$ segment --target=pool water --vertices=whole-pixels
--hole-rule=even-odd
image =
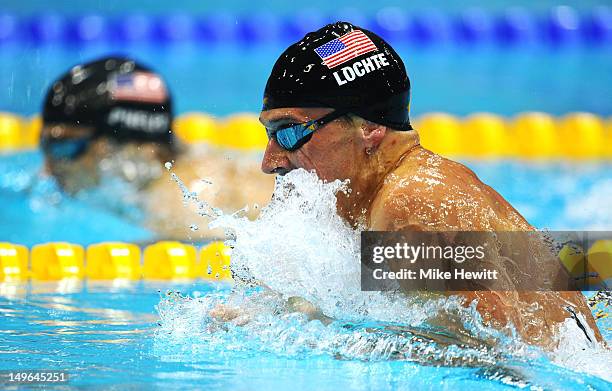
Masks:
[[[301,289],[305,281],[317,292],[327,292],[325,283],[337,283],[335,295],[316,304],[340,315],[329,326],[278,310],[275,298],[268,299],[257,289],[233,290],[229,285],[201,282],[103,282],[83,281],[0,283],[0,370],[67,370],[71,380],[63,389],[131,389],[290,390],[533,389],[612,390],[612,353],[608,350],[580,345],[581,334],[566,333],[556,354],[547,355],[485,329],[465,310],[475,329],[500,343],[492,349],[461,343],[452,337],[426,328],[398,327],[398,321],[356,318],[345,305],[364,298],[343,280],[324,281],[318,274],[300,275],[296,268],[306,259],[316,262],[328,257],[336,268],[356,265],[338,244],[351,243],[350,231],[318,232],[314,225],[323,222],[333,229],[337,228],[329,210],[318,210],[326,218],[301,224],[294,210],[287,210],[286,248],[278,250],[238,234],[236,255],[252,257],[282,292]],[[570,45],[559,46],[519,45],[512,47],[444,44],[424,47],[389,38],[406,65],[412,84],[411,116],[437,111],[463,116],[482,111],[510,117],[523,111],[542,111],[558,117],[573,111],[585,111],[604,117],[611,113],[612,53],[608,46]],[[175,115],[193,111],[219,116],[260,110],[263,89],[273,63],[289,42],[283,40],[253,45],[224,40],[222,44],[140,44],[93,43],[76,46],[15,41],[0,43],[0,111],[26,116],[39,114],[45,93],[55,78],[74,65],[110,54],[128,55],[160,72],[172,93]],[[29,246],[50,241],[66,241],[83,245],[106,241],[147,242],[162,238],[139,224],[139,219],[100,207],[95,193],[88,199],[72,199],[61,193],[55,183],[42,175],[43,156],[37,151],[0,155],[0,240]],[[514,206],[536,228],[556,230],[608,230],[612,229],[612,162],[529,162],[506,160],[464,162]],[[142,12],[158,17],[219,11],[218,3],[187,0],[178,5],[140,0],[73,1],[54,0],[53,11],[64,15],[95,14],[119,16]],[[309,1],[298,15],[293,3],[276,0],[261,2],[226,0],[222,9],[232,17],[273,10],[289,18],[308,19],[308,9],[335,16],[379,12],[381,4],[367,0],[356,0],[344,5],[322,0]],[[218,304],[237,301],[249,303],[251,321],[243,326],[213,322],[208,312]],[[500,12],[509,7],[505,1],[479,2],[444,1],[435,5],[445,12],[460,13],[472,5]],[[261,235],[261,241],[273,242],[275,222],[250,224],[227,218],[224,223]],[[3,11],[23,16],[49,12],[37,0],[3,3]],[[605,339],[612,344],[611,304],[603,302],[591,309],[608,315],[596,320]],[[416,12],[431,7],[431,2],[391,0],[384,5]],[[512,4],[543,13],[558,3],[519,1]],[[580,11],[590,11],[599,1],[564,2]],[[409,319],[423,317],[431,307],[425,307],[403,315]],[[384,314],[393,315],[394,308],[382,306]],[[282,280],[293,273],[304,280]]]
[[[92,207],[91,203],[68,198],[61,193],[53,181],[44,178],[41,173],[43,158],[39,151],[0,155],[0,201],[5,207],[0,210],[0,236],[2,240],[31,246],[38,243],[52,241],[67,241],[85,245],[105,241],[147,241],[155,238],[154,233],[135,224],[131,220],[100,208]],[[533,225],[541,229],[560,230],[608,230],[612,225],[612,206],[609,201],[612,194],[612,162],[577,163],[565,162],[528,162],[495,160],[489,161],[464,161],[487,184],[493,187],[516,208]],[[182,204],[172,206],[180,209]],[[186,227],[192,222],[185,222]]]
[[[393,389],[499,389],[525,387],[533,389],[610,389],[609,351],[578,346],[570,339],[563,342],[555,360],[516,341],[500,339],[502,348],[492,350],[461,344],[429,329],[395,328],[394,322],[356,321],[349,316],[326,326],[298,315],[278,313],[273,300],[262,303],[256,291],[238,292],[238,296],[253,303],[254,319],[244,327],[213,322],[207,312],[217,304],[230,302],[236,294],[228,285],[201,282],[167,283],[158,282],[112,283],[63,281],[59,283],[0,284],[0,369],[67,369],[71,377],[69,387],[238,390],[243,389]],[[0,212],[0,238],[28,245],[51,240],[67,240],[84,245],[105,240],[151,240],[156,236],[122,217],[59,194],[52,181],[40,177],[41,155],[35,151],[0,158],[0,200],[5,206]],[[612,207],[608,201],[612,190],[611,163],[532,163],[512,161],[474,161],[466,163],[487,183],[494,187],[534,224],[541,228],[604,229],[612,226]],[[612,328],[609,317],[597,321],[605,339],[612,341]],[[270,274],[278,277],[296,271],[277,264]],[[336,257],[333,246],[322,251],[321,257]],[[262,238],[274,231],[252,226]],[[302,239],[302,244],[301,255],[314,245]],[[332,193],[313,196],[324,203]],[[409,353],[397,356],[398,347],[408,347]],[[320,224],[332,217],[324,214],[313,224]],[[269,257],[282,256],[265,247]],[[602,302],[596,309],[610,310]],[[290,242],[301,236],[285,237]],[[279,278],[268,283],[283,283]],[[297,220],[281,216],[280,220]],[[345,298],[350,302],[349,288]]]
[[[230,390],[264,389],[268,390],[359,389],[393,390],[404,389],[505,389],[528,386],[548,389],[610,389],[610,383],[596,377],[557,366],[542,358],[527,361],[503,359],[486,367],[453,367],[392,360],[343,359],[311,349],[292,350],[258,346],[257,338],[243,334],[242,342],[219,336],[221,343],[202,338],[199,330],[192,330],[182,338],[170,335],[158,325],[159,319],[155,309],[167,288],[193,296],[228,295],[229,286],[202,283],[182,284],[156,284],[149,282],[117,287],[101,283],[71,286],[53,283],[13,286],[1,285],[0,310],[1,314],[0,331],[0,369],[45,369],[68,370],[70,378],[69,386],[76,388],[95,386],[116,389],[207,389]],[[295,337],[281,334],[274,336],[280,340]]]
[[[542,111],[556,116],[575,111],[583,111],[605,116],[609,115],[612,96],[608,87],[612,81],[612,58],[610,51],[591,49],[563,50],[543,49],[538,47],[514,49],[498,48],[464,48],[426,49],[399,44],[394,46],[405,63],[411,82],[411,116],[417,116],[429,112],[446,112],[456,115],[467,115],[477,112],[489,112],[508,116],[527,111]],[[158,71],[166,80],[172,94],[175,113],[180,114],[193,111],[222,116],[238,112],[255,112],[261,109],[263,89],[275,60],[286,47],[280,44],[257,47],[242,47],[233,45],[208,47],[176,46],[165,47],[131,46],[118,48],[111,46],[88,46],[80,48],[21,46],[15,48],[5,47],[0,49],[0,71],[7,76],[0,80],[0,110],[23,115],[31,115],[40,113],[45,92],[56,77],[80,61],[89,61],[111,53],[125,53]]]

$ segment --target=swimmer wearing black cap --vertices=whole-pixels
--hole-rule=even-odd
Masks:
[[[176,144],[170,129],[172,118],[172,102],[163,80],[159,75],[130,59],[111,57],[74,67],[52,84],[45,98],[42,117],[41,147],[45,154],[47,168],[66,192],[73,194],[84,188],[96,185],[99,181],[99,160],[129,148],[132,156],[140,155],[151,163],[138,167],[139,171],[132,170],[123,172],[131,181],[137,180],[139,187],[144,188],[161,174],[160,163],[173,160],[176,156]],[[154,167],[148,172],[147,167]]]
[[[179,144],[171,131],[172,119],[172,100],[166,84],[159,74],[129,58],[108,57],[73,67],[52,84],[44,101],[42,118],[41,147],[44,153],[46,170],[54,177],[65,192],[71,195],[79,195],[90,190],[103,194],[106,202],[116,211],[140,209],[145,210],[149,227],[167,237],[221,236],[221,232],[214,233],[210,231],[195,233],[188,228],[194,221],[195,212],[183,207],[182,194],[175,186],[169,186],[165,163],[172,162],[174,171],[189,187],[202,176],[232,192],[232,197],[220,199],[209,188],[190,189],[200,193],[201,199],[232,212],[252,203],[266,204],[273,181],[260,173],[254,162],[238,162],[238,158],[230,159],[225,151],[210,149],[196,156]],[[241,191],[252,181],[257,181],[262,193]],[[109,177],[116,185],[104,194],[101,188]],[[227,173],[239,172],[233,164],[239,164],[243,169],[239,176]],[[197,172],[195,167],[208,167]]]
[[[283,174],[298,168],[313,170],[324,180],[350,179],[351,193],[338,195],[338,212],[352,225],[380,231],[393,231],[405,229],[428,231],[530,231],[534,229],[512,206],[490,187],[481,182],[473,172],[461,164],[444,158],[420,146],[418,133],[412,128],[409,117],[410,83],[402,60],[390,46],[374,33],[345,22],[338,22],[306,35],[303,39],[289,47],[276,62],[266,85],[260,120],[267,129],[269,140],[262,163],[262,170],[269,174]],[[565,306],[582,315],[598,341],[601,336],[581,292],[460,292],[467,298],[466,305],[477,299],[477,308],[485,320],[497,326],[513,322],[524,340],[552,349],[556,331],[565,320],[573,315]],[[531,312],[522,310],[534,303],[539,303],[538,310]]]

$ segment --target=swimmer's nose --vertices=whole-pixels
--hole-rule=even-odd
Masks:
[[[275,140],[271,139],[268,143],[262,160],[261,168],[264,173],[269,174],[278,174],[283,175],[295,168],[287,156],[287,152],[281,148]]]

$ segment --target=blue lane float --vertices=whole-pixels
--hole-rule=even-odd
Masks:
[[[543,19],[540,25],[542,29],[542,33],[545,40],[547,40],[550,45],[557,46],[567,44],[575,44],[580,41],[583,31],[581,31],[582,24],[581,19],[577,12],[573,8],[566,6],[559,6],[550,10],[546,16]]]
[[[612,42],[612,8],[604,7],[596,7],[593,11],[584,17],[582,21],[582,27],[583,35],[586,41],[592,44],[595,44],[605,42]]]
[[[171,14],[166,16],[157,18],[156,24],[155,35],[156,40],[163,43],[188,42],[195,40],[196,37],[197,23],[196,19],[186,14]]]
[[[511,8],[506,10],[496,18],[494,30],[496,41],[503,45],[514,45],[522,43],[526,44],[535,42],[538,36],[536,20],[532,14],[521,8]]]
[[[5,42],[9,42],[13,41],[17,38],[19,31],[18,25],[19,21],[15,16],[8,14],[0,14],[0,44]]]
[[[94,43],[106,41],[109,37],[112,30],[109,28],[107,19],[97,15],[84,15],[84,16],[68,19],[65,31],[67,42],[80,44],[83,43]]]
[[[243,20],[238,26],[239,36],[242,41],[247,44],[267,43],[282,40],[283,27],[280,19],[273,14],[261,12],[262,13],[257,13]]]
[[[429,10],[414,14],[410,29],[410,33],[415,43],[422,45],[430,45],[438,43],[446,43],[451,41],[452,29],[450,19],[446,17],[443,13],[433,10]]]
[[[458,13],[446,13],[436,10],[406,11],[398,7],[386,7],[369,15],[349,10],[339,11],[332,16],[315,11],[298,11],[293,15],[278,15],[271,13],[236,14],[220,12],[201,15],[174,13],[165,15],[128,14],[119,16],[89,15],[67,17],[56,13],[47,13],[25,16],[0,14],[0,44],[28,42],[38,45],[114,43],[118,45],[131,43],[168,44],[183,43],[250,44],[284,43],[300,39],[305,33],[337,19],[346,19],[378,32],[384,38],[397,42],[407,42],[418,45],[444,45],[450,43],[457,45],[489,44],[502,46],[540,44],[554,47],[561,46],[612,44],[612,8],[603,6],[593,8],[587,12],[579,12],[568,6],[556,6],[545,12],[536,12],[514,7],[499,11],[491,11],[480,8],[469,8]]]
[[[407,39],[409,35],[408,30],[410,22],[409,15],[400,8],[392,7],[388,7],[377,12],[372,21],[372,30],[374,31],[384,39],[389,41],[396,42]]]
[[[132,43],[143,43],[152,40],[155,27],[153,19],[149,16],[141,14],[130,14],[119,18],[114,18],[110,23],[112,31],[111,35],[117,42]]]
[[[296,41],[309,32],[317,29],[328,23],[335,21],[334,19],[314,10],[307,10],[303,11],[297,11],[296,15],[286,18],[284,25],[284,38],[288,41]]]
[[[217,44],[223,44],[230,43],[237,40],[239,36],[238,26],[239,22],[237,17],[229,13],[220,12],[207,15],[201,17],[198,23],[198,38],[200,42],[203,42]]]
[[[22,24],[25,28],[24,32],[17,35],[19,36],[28,39],[33,43],[38,44],[48,44],[61,42],[67,37],[66,32],[67,24],[65,18],[57,14],[40,14],[32,17],[24,23]]]

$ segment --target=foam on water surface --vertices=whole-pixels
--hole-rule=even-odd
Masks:
[[[272,201],[255,221],[224,215],[217,218],[211,223],[211,227],[222,227],[229,231],[232,238],[228,243],[232,246],[232,269],[238,278],[244,280],[254,280],[286,298],[297,296],[307,299],[328,316],[359,321],[371,317],[379,320],[398,321],[411,324],[421,322],[423,317],[404,302],[397,301],[388,295],[377,292],[362,292],[360,288],[359,231],[351,229],[336,213],[336,192],[347,191],[347,184],[339,181],[324,183],[314,175],[303,170],[297,170],[279,178]]]
[[[557,349],[551,354],[551,360],[555,363],[564,367],[580,371],[586,372],[612,382],[612,350],[600,344],[592,343],[586,340],[582,331],[573,319],[567,319],[563,324],[559,332],[559,343]],[[591,338],[594,339],[590,330],[587,331],[591,333]],[[585,320],[582,324],[586,324]]]
[[[338,181],[324,183],[314,174],[300,169],[278,178],[272,202],[263,209],[258,219],[252,221],[238,214],[226,215],[199,200],[182,185],[186,202],[196,202],[201,213],[212,218],[211,228],[224,228],[230,238],[227,243],[232,247],[232,269],[239,283],[230,291],[226,289],[201,297],[186,297],[173,293],[162,299],[158,307],[161,321],[156,341],[162,351],[172,346],[195,353],[213,351],[222,354],[265,352],[292,357],[327,355],[341,359],[415,361],[427,365],[470,366],[482,368],[487,378],[516,386],[532,384],[534,379],[527,368],[535,362],[555,373],[557,365],[577,371],[591,373],[604,378],[609,367],[609,350],[594,344],[577,347],[580,339],[568,323],[562,330],[560,348],[551,355],[525,345],[509,329],[502,332],[485,326],[474,306],[465,308],[458,298],[414,297],[378,292],[361,292],[360,285],[359,231],[351,228],[336,213],[336,193],[348,191],[349,183]],[[295,312],[286,304],[296,297],[304,298],[320,311],[314,317]],[[445,327],[434,327],[428,321],[441,313],[448,321]],[[220,308],[233,314],[226,319],[210,316]],[[570,359],[577,349],[582,353],[579,366]]]

